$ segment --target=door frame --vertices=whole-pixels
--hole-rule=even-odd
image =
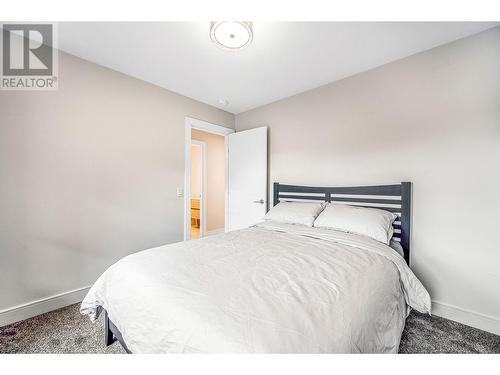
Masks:
[[[225,141],[225,214],[225,227],[227,227],[228,211],[228,147],[227,136],[235,132],[235,130],[226,127],[190,117],[185,117],[185,153],[184,158],[185,162],[184,171],[184,241],[191,239],[191,157],[192,129],[195,129],[218,135],[223,136]],[[206,210],[203,208],[201,214],[205,215]],[[202,222],[206,223],[205,216],[203,216]],[[202,234],[202,230],[200,225],[200,237]],[[202,204],[205,204],[205,200],[203,200]]]

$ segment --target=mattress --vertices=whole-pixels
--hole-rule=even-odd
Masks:
[[[423,313],[430,313],[431,304],[429,294],[398,253],[388,246],[367,237],[332,230],[270,222],[264,222],[253,227],[196,240],[167,245],[135,253],[120,260],[103,273],[91,288],[81,305],[81,312],[95,321],[103,308],[120,331],[129,349],[134,353],[397,353],[409,306]]]

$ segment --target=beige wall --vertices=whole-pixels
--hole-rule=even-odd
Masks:
[[[412,267],[431,294],[436,312],[475,324],[474,319],[500,332],[500,246],[498,213],[500,208],[500,27],[489,31],[421,53],[287,99],[236,116],[237,131],[265,125],[269,126],[270,148],[270,182],[319,185],[347,185],[396,183],[403,181],[413,181]]]
[[[110,265],[120,258],[135,251],[183,240],[183,198],[176,197],[176,188],[184,186],[184,149],[185,115],[234,128],[234,115],[64,53],[59,54],[59,90],[54,92],[30,92],[0,91],[0,310],[89,285]]]
[[[206,171],[206,175],[205,179],[206,183],[206,227],[207,231],[218,230],[224,228],[225,206],[225,148],[224,137],[194,129],[192,131],[192,139],[205,142],[205,150],[206,158],[205,163]]]
[[[202,169],[201,162],[201,146],[196,144],[191,144],[191,183],[190,188],[191,198],[201,198],[201,173]]]

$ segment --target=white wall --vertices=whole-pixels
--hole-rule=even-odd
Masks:
[[[60,52],[59,59],[59,91],[39,92],[0,91],[0,313],[13,307],[90,285],[109,265],[131,252],[183,240],[183,198],[176,197],[176,188],[184,186],[184,159],[185,115],[234,128],[234,116],[228,113],[141,81]],[[11,314],[4,322],[16,316]]]
[[[317,185],[333,185],[382,184],[413,181],[412,268],[432,295],[434,312],[500,334],[500,244],[498,215],[500,206],[500,27],[477,35],[406,58],[334,83],[237,115],[236,126],[237,131],[265,125],[269,126],[270,148],[270,182]]]

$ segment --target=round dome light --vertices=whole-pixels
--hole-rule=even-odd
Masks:
[[[244,21],[225,21],[221,22],[212,22],[210,32],[210,36],[213,42],[221,48],[232,51],[241,50],[250,44],[253,38],[252,23]]]

